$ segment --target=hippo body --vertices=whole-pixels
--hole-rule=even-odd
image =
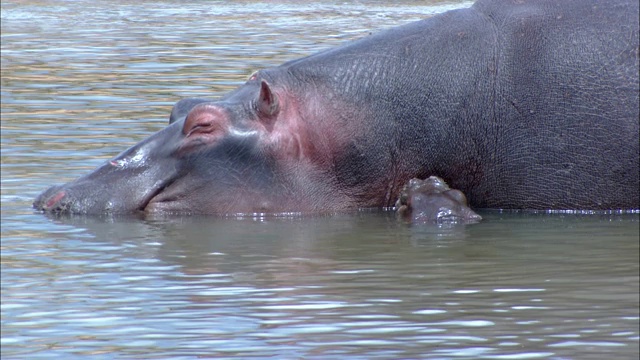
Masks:
[[[95,213],[157,212],[222,213],[334,212],[365,207],[391,207],[409,179],[436,175],[466,194],[472,207],[511,209],[639,209],[639,167],[638,0],[502,1],[480,0],[470,8],[455,10],[375,34],[347,44],[255,73],[245,84],[219,99],[183,99],[174,106],[169,125],[78,180],[48,189],[35,200],[34,207],[48,212]]]
[[[413,223],[453,224],[464,223],[474,223],[478,222],[483,218],[468,207],[467,200],[464,194],[460,191],[456,189],[452,189],[440,178],[436,176],[431,176],[425,180],[415,179],[411,179],[401,192],[400,196],[395,206],[397,213],[399,217]]]

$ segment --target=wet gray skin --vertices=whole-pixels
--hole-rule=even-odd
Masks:
[[[239,213],[330,213],[360,208],[392,206],[409,179],[437,175],[465,194],[473,208],[611,210],[640,208],[638,1],[550,0],[510,2],[479,0],[471,8],[454,10],[419,21],[383,31],[319,53],[257,72],[236,90],[219,99],[183,99],[174,106],[169,125],[78,180],[48,189],[35,200],[34,207],[44,212],[93,214],[145,212],[218,214]],[[427,191],[417,187],[410,205],[428,219],[471,218],[457,191],[434,192],[439,186]],[[438,217],[441,208],[450,212]]]
[[[482,217],[468,207],[467,200],[464,194],[460,191],[449,187],[444,180],[436,176],[432,176],[424,180],[416,179],[411,179],[408,184],[404,187],[395,206],[399,217],[413,223],[432,223],[436,224],[475,223],[481,221]]]

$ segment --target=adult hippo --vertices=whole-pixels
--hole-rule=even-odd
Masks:
[[[329,212],[368,207],[392,206],[404,184],[410,179],[436,175],[466,194],[472,207],[514,209],[639,209],[639,165],[638,0],[506,1],[480,0],[468,9],[450,11],[428,19],[394,28],[320,53],[255,73],[245,84],[218,100],[186,99],[177,103],[172,112],[170,125],[127,150],[89,174],[70,183],[48,189],[35,200],[35,208],[49,212],[96,213],[157,212],[226,213]]]

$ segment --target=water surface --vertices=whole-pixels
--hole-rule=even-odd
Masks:
[[[3,359],[148,358],[409,359],[415,358],[568,359],[637,359],[639,351],[639,215],[508,214],[483,211],[484,222],[466,227],[410,226],[397,222],[392,213],[368,211],[336,216],[264,218],[156,217],[80,217],[48,218],[30,208],[33,198],[48,186],[76,178],[165,125],[172,105],[185,96],[217,97],[239,85],[255,70],[313,53],[384,28],[408,22],[467,3],[403,1],[389,5],[379,1],[300,3],[284,1],[2,1],[2,143],[1,350]]]

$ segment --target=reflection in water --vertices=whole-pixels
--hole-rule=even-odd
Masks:
[[[87,354],[96,349],[134,356],[150,350],[159,355],[274,356],[281,357],[310,356],[342,358],[347,355],[384,358],[441,356],[494,357],[498,355],[524,357],[569,356],[581,351],[585,354],[633,354],[637,349],[638,332],[637,283],[637,216],[568,216],[483,213],[486,222],[456,229],[398,224],[393,213],[364,213],[350,216],[289,219],[218,219],[193,217],[146,220],[128,218],[108,219],[78,217],[54,219],[47,231],[52,240],[25,239],[29,250],[21,252],[17,246],[3,266],[12,276],[12,286],[3,290],[3,318],[11,320],[3,335],[15,354],[34,349],[33,340],[44,339],[67,344],[59,353]],[[605,238],[589,237],[595,230],[608,234]]]
[[[166,124],[172,103],[186,96],[218,96],[244,81],[253,71],[311,53],[380,28],[408,22],[459,4],[412,2],[386,4],[375,2],[301,4],[290,2],[213,2],[49,1],[2,1],[2,262],[2,338],[0,343],[3,358],[136,357],[140,358],[223,357],[252,358],[567,358],[593,359],[638,357],[639,215],[521,214],[482,213],[484,222],[471,226],[410,226],[397,222],[393,213],[364,212],[330,217],[233,219],[190,217],[166,218],[47,218],[29,208],[35,195],[53,183],[62,183],[81,175]]]

